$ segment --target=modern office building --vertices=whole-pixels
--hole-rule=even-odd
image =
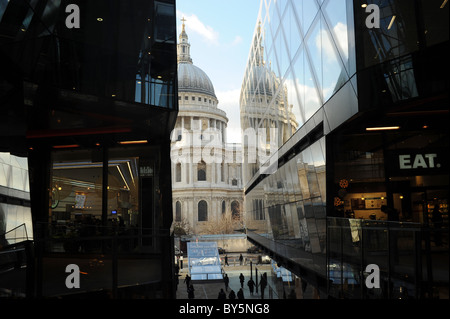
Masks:
[[[172,221],[172,199],[170,153],[170,135],[175,124],[178,109],[177,94],[176,31],[175,0],[46,1],[2,0],[0,4],[0,149],[1,155],[0,186],[3,257],[10,253],[3,266],[8,269],[7,261],[25,265],[0,275],[0,287],[11,294],[32,297],[90,296],[170,298],[174,296],[173,259],[167,252],[173,250],[173,241],[170,232]],[[78,265],[81,275],[79,288],[67,285],[66,266],[70,264]],[[29,238],[18,244],[13,228],[20,225],[25,228]]]
[[[315,296],[322,298],[448,298],[449,268],[448,206],[449,190],[449,106],[448,56],[449,52],[448,21],[449,6],[447,1],[401,0],[379,1],[346,0],[304,1],[285,0],[281,1],[261,1],[260,9],[241,90],[241,127],[266,134],[265,144],[252,143],[244,131],[243,144],[246,221],[249,239],[267,251],[273,259],[296,275],[297,281],[315,288]],[[379,269],[378,288],[365,281],[373,279],[373,264]],[[272,156],[262,161],[258,154],[268,154]]]
[[[228,144],[226,135],[228,119],[225,112],[219,108],[219,101],[216,96],[212,82],[205,72],[193,64],[190,52],[190,44],[185,28],[185,20],[183,19],[182,30],[179,36],[178,47],[178,94],[179,110],[172,140],[172,179],[174,220],[181,233],[192,234],[206,234],[227,232],[226,227],[221,227],[228,224],[228,231],[232,231],[231,226],[240,224],[241,218],[240,210],[243,206],[243,189],[242,176],[241,149],[239,144]]]

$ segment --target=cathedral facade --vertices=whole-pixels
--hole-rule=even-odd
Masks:
[[[177,49],[178,57],[178,90],[179,112],[172,138],[171,156],[172,162],[172,175],[174,227],[178,229],[177,234],[208,234],[231,233],[236,229],[241,228],[243,217],[241,211],[244,199],[243,192],[243,183],[240,145],[227,143],[226,131],[228,120],[225,112],[218,107],[219,103],[212,82],[205,72],[193,64],[190,54],[190,45],[183,20],[182,30],[180,35]]]

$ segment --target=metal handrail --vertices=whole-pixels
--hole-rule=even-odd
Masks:
[[[7,239],[10,240],[18,241],[16,240],[28,241],[29,239],[27,228],[25,223],[23,223],[7,231],[2,234],[0,234],[0,236],[4,236],[6,239],[6,236],[7,234],[17,230],[18,228],[23,227],[25,231],[25,237],[15,237]]]

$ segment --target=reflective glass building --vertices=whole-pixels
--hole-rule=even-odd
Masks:
[[[314,287],[316,296],[328,298],[448,298],[448,215],[449,175],[448,160],[449,82],[445,71],[448,66],[448,5],[446,1],[400,0],[381,1],[341,0],[262,1],[242,85],[240,104],[244,162],[246,221],[249,239],[266,250],[275,261],[295,274],[298,280]],[[380,288],[369,287],[365,282],[370,273],[365,267],[376,264],[380,271]]]
[[[0,287],[11,294],[30,297],[87,296],[170,298],[174,296],[173,260],[167,252],[173,250],[170,228],[172,223],[172,211],[170,153],[170,136],[178,112],[175,0],[99,1],[33,0],[0,0],[0,187],[2,258],[2,270],[11,268],[9,263],[23,265],[0,275]],[[65,268],[69,263],[80,267],[80,288],[67,286]],[[19,236],[15,227],[21,226]]]

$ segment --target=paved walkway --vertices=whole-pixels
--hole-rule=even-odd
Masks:
[[[241,287],[239,277],[241,272],[245,278],[243,290],[245,299],[261,299],[260,288],[257,294],[255,289],[253,295],[251,295],[247,283],[250,278],[250,265],[241,266],[232,264],[229,266],[225,266],[224,269],[229,278],[229,287],[227,292],[227,300],[229,292],[233,289],[236,294]],[[225,290],[225,286],[223,280],[216,281],[192,281],[195,291],[195,299],[217,299],[221,289]],[[184,283],[184,279],[187,273],[187,268],[183,268],[180,272],[179,282],[177,292],[177,299],[188,299],[186,284]],[[264,264],[262,265],[253,266],[253,279],[256,283],[256,276],[255,266],[258,270],[258,278],[265,271],[269,277],[272,271],[270,264]],[[276,295],[269,296],[269,290],[267,287],[264,294],[267,300],[270,296],[274,299],[279,299]]]

